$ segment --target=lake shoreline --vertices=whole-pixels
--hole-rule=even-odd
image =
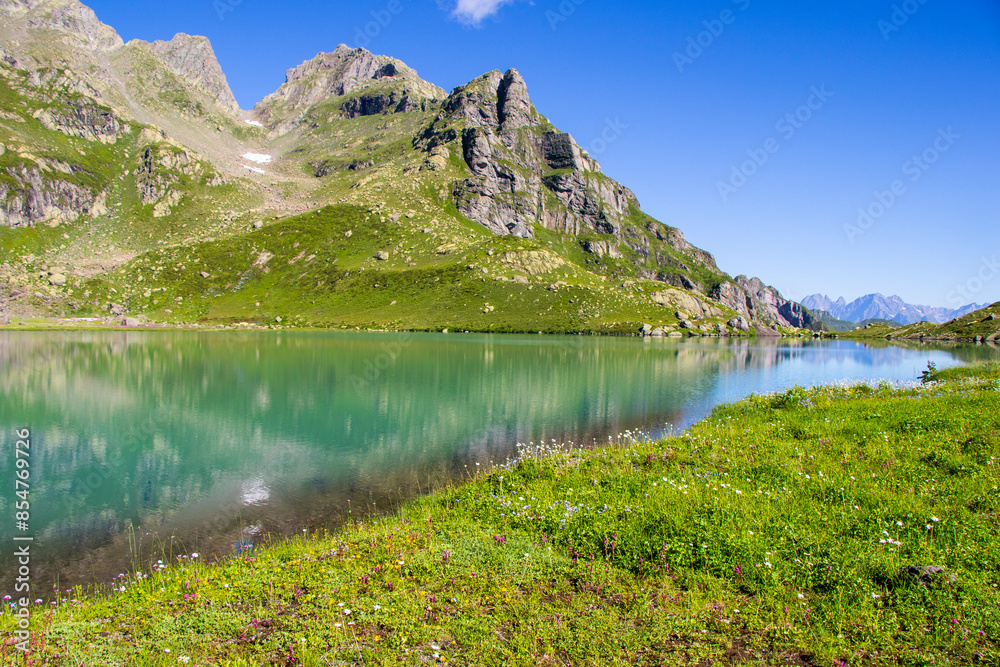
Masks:
[[[913,659],[996,660],[999,619],[988,610],[999,585],[987,562],[1000,562],[1000,550],[987,504],[1000,450],[1000,367],[995,364],[934,373],[929,384],[905,389],[858,387],[795,389],[721,406],[683,434],[653,443],[631,440],[590,450],[522,446],[519,462],[476,475],[457,486],[411,501],[393,516],[361,518],[338,533],[292,539],[210,567],[193,554],[164,569],[122,580],[123,593],[64,603],[36,627],[35,664],[54,665],[85,659],[102,664],[198,664],[247,665],[285,660],[287,664],[320,665],[331,659],[369,664],[494,664],[585,663],[702,661],[820,664],[842,663],[906,664]],[[906,572],[911,567],[944,566],[943,571]],[[956,448],[954,436],[963,433],[972,446]],[[956,471],[929,483],[933,469]],[[12,617],[4,614],[1,627],[9,631]]]

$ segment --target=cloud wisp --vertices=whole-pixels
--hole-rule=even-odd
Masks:
[[[514,0],[457,0],[455,6],[450,15],[454,19],[464,24],[474,26],[479,26],[483,20],[495,14],[505,5],[511,4]]]

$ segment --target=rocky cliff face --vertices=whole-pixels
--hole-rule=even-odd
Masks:
[[[734,310],[747,320],[755,322],[766,328],[784,327],[809,328],[814,324],[814,319],[800,304],[787,300],[774,288],[766,285],[758,278],[748,278],[740,274],[734,281],[727,281],[720,284],[713,290],[710,296],[724,305]]]
[[[203,91],[224,108],[238,113],[239,107],[208,39],[200,36],[190,36],[179,32],[171,41],[155,41],[150,44],[150,48],[167,66],[170,70],[195,87]]]
[[[377,56],[364,49],[351,49],[343,44],[330,53],[323,53],[286,72],[286,81],[279,90],[265,98],[254,109],[262,121],[277,135],[285,134],[298,126],[307,112],[318,105],[340,98],[341,113],[348,118],[385,113],[407,112],[426,108],[427,104],[444,97],[444,91],[420,79],[416,72],[398,60],[383,56]]]
[[[101,51],[110,51],[121,47],[124,43],[115,30],[99,21],[95,13],[88,7],[75,0],[0,0],[0,14],[6,18],[22,17],[27,19],[27,27],[37,30],[52,30],[61,33],[68,46]]]
[[[115,144],[118,136],[129,131],[129,126],[121,121],[110,109],[103,108],[85,98],[71,101],[67,104],[38,110],[35,116],[46,128],[57,131],[65,135],[106,144]]]
[[[95,193],[90,189],[58,176],[72,174],[72,168],[69,164],[48,162],[42,166],[27,166],[9,167],[5,174],[11,178],[0,180],[0,227],[23,227],[45,224],[52,226],[73,221],[82,216],[93,218],[108,212],[105,206],[106,192]]]
[[[518,71],[512,68],[504,74],[494,71],[454,91],[444,102],[440,113],[417,142],[430,154],[443,147],[462,156],[473,176],[453,184],[452,195],[461,214],[498,234],[508,234],[528,238],[534,235],[533,224],[568,234],[594,233],[618,235],[622,222],[638,204],[631,191],[603,175],[598,164],[567,134],[558,132],[545,118],[538,114],[530,100],[526,83]]]

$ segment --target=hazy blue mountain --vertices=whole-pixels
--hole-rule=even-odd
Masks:
[[[957,309],[908,304],[898,296],[887,297],[874,292],[847,303],[843,296],[834,301],[827,296],[819,294],[811,295],[802,300],[801,304],[812,311],[825,311],[838,320],[858,323],[866,320],[879,319],[889,320],[904,324],[910,324],[925,321],[941,324],[975,311],[985,306],[973,303]]]

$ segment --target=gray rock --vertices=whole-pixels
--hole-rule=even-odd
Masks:
[[[5,202],[0,208],[0,227],[25,227],[43,223],[54,225],[74,221],[82,216],[95,217],[108,212],[105,206],[106,196],[104,192],[96,193],[87,188],[61,178],[50,178],[39,167],[23,165],[16,168],[12,167],[4,173],[14,180],[0,181],[0,201]]]
[[[726,281],[720,284],[710,293],[710,297],[739,313],[746,320],[772,327],[780,326],[806,328],[814,321],[811,315],[799,304],[785,299],[775,288],[764,285],[758,278],[749,278],[738,275],[735,281]]]
[[[141,327],[142,323],[138,318],[127,317],[122,320],[122,325],[129,328],[134,328]]]
[[[375,259],[381,261],[385,261],[390,258],[390,254],[385,251],[379,251],[374,254]]]
[[[222,107],[232,112],[238,112],[239,108],[210,42],[205,36],[190,36],[179,32],[171,41],[153,41],[149,48],[171,71],[196,88],[206,93]]]
[[[732,318],[728,323],[728,327],[744,332],[749,332],[751,328],[749,323],[744,317]]]
[[[94,11],[79,2],[68,1],[45,3],[34,0],[6,0],[0,3],[0,15],[6,16],[26,10],[35,10],[30,22],[31,27],[36,28],[53,30],[69,34],[79,39],[82,47],[96,51],[110,51],[123,47],[123,40],[115,30],[99,21]]]
[[[206,279],[210,277],[210,274],[207,272],[203,271],[200,273],[201,277]]]
[[[666,331],[661,327],[653,328],[649,335],[652,337],[664,337]]]
[[[958,583],[957,577],[953,574],[947,572],[944,567],[925,565],[923,566],[915,565],[906,566],[900,567],[898,572],[901,577],[918,580],[922,584],[936,584],[940,585],[945,583],[954,585]]]
[[[688,320],[682,320],[679,325],[682,329],[686,329],[688,330],[697,328],[695,324]]]
[[[535,113],[522,77],[515,69],[504,74],[494,71],[456,89],[442,105],[442,111],[419,139],[429,154],[442,145],[454,145],[453,151],[463,157],[473,177],[454,183],[452,194],[460,213],[498,234],[533,238],[533,225],[575,234],[580,232],[616,233],[637,202],[630,191],[599,173],[599,167],[567,134],[539,131],[544,120]]]
[[[114,303],[110,303],[108,308],[112,315],[117,316],[123,316],[125,313],[125,309],[122,305]]]
[[[321,54],[286,72],[286,81],[279,90],[266,97],[254,108],[264,125],[275,128],[272,133],[279,136],[297,127],[311,107],[337,97],[345,97],[340,107],[344,117],[377,113],[402,113],[426,110],[429,105],[446,96],[445,91],[419,78],[416,72],[400,61],[383,56],[377,56],[363,48],[352,49],[341,44],[333,52]],[[377,83],[377,90],[366,90]]]
[[[48,277],[48,281],[51,285],[60,287],[66,285],[67,279],[65,275],[61,273],[54,273]]]
[[[616,244],[609,241],[601,241],[587,240],[582,243],[583,249],[587,252],[594,254],[601,258],[606,256],[617,259],[624,257]]]
[[[651,335],[653,328],[651,325],[647,324],[643,324],[642,329],[642,336],[647,337]]]
[[[990,314],[990,315],[987,319],[991,321],[995,321],[997,318],[998,317],[994,314]]]

